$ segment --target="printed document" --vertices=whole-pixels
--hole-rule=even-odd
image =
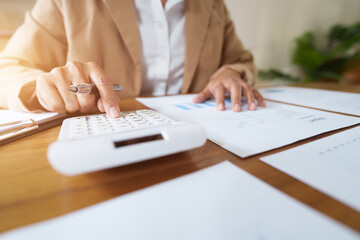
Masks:
[[[59,114],[54,112],[38,113],[31,113],[21,112],[9,110],[0,110],[0,124],[3,124],[12,122],[20,120],[26,120],[31,119],[35,121],[35,122],[39,124],[56,119],[60,118],[65,116],[65,114]]]
[[[360,116],[360,94],[356,93],[351,93],[325,90],[305,88],[293,87],[274,87],[270,88],[266,88],[258,89],[265,99],[272,100],[294,104],[309,107],[342,113],[358,116]]]
[[[284,104],[271,102],[266,102],[267,108],[259,108],[255,111],[250,111],[244,104],[241,112],[232,112],[229,99],[226,103],[226,111],[217,111],[214,100],[210,100],[203,103],[197,104],[192,103],[192,98],[196,95],[181,95],[177,96],[161,97],[149,98],[138,98],[137,100],[146,105],[176,120],[197,122],[203,125],[207,132],[208,139],[228,150],[241,157],[246,157],[284,146],[303,139],[308,138],[329,131],[349,126],[360,123],[360,118],[342,115]]]
[[[357,127],[298,147],[275,154],[261,158],[261,160],[311,186],[348,205],[354,209],[360,212],[360,127]]]
[[[151,239],[162,240],[204,239],[208,240],[229,239],[263,240],[272,239],[290,239],[294,240],[315,239],[338,240],[359,239],[359,235],[354,231],[286,195],[227,161],[199,171],[135,192],[109,200],[99,204],[50,220],[6,233],[0,237],[4,240],[27,239],[127,239]]]

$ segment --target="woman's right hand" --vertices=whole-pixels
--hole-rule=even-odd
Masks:
[[[36,80],[36,93],[39,101],[42,106],[49,111],[54,111],[59,113],[90,112],[94,112],[98,111],[105,112],[112,118],[116,118],[120,116],[119,100],[113,89],[113,84],[100,66],[93,62],[84,63],[76,62],[68,62],[65,66],[53,68],[49,73],[42,75]],[[99,95],[91,94],[74,94],[67,89],[72,85],[79,85],[86,83],[94,83],[99,91]]]

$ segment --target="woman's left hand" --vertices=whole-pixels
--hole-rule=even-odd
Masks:
[[[259,92],[248,84],[247,80],[250,80],[251,83],[253,79],[248,79],[254,76],[249,73],[247,74],[245,70],[241,73],[238,72],[227,67],[222,67],[213,75],[210,81],[202,92],[199,93],[193,100],[193,102],[198,103],[206,101],[206,100],[215,98],[216,102],[217,109],[221,111],[225,110],[225,96],[226,92],[230,93],[231,106],[233,111],[237,112],[241,111],[241,97],[244,96],[247,102],[248,108],[251,110],[256,110],[257,108],[255,101],[255,98],[260,107],[265,107],[265,102],[263,98]]]

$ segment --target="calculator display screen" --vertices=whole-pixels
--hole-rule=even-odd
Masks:
[[[155,135],[151,135],[149,136],[136,138],[124,140],[122,141],[118,141],[114,142],[114,144],[115,148],[127,146],[136,144],[146,142],[158,140],[162,140],[164,139],[162,135],[161,134],[157,134]]]

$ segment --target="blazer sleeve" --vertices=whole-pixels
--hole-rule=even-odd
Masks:
[[[35,112],[44,110],[39,103],[36,96],[36,79],[42,74],[48,72],[55,67],[66,64],[67,44],[63,19],[59,5],[55,0],[38,0],[31,12],[27,12],[25,16],[25,20],[22,26],[20,26],[11,38],[5,48],[0,54],[0,108],[22,111],[31,111]]]
[[[252,86],[255,84],[255,80],[257,75],[257,71],[253,61],[253,55],[249,51],[244,48],[242,43],[239,39],[235,32],[235,28],[224,2],[225,19],[225,23],[224,40],[221,62],[222,68],[229,68],[238,72],[242,74],[245,73],[246,78],[249,84]]]

